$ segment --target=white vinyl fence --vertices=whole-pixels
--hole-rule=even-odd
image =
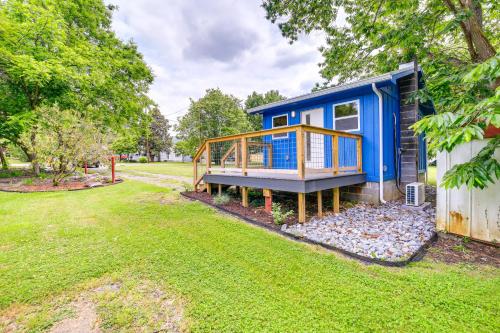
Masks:
[[[437,155],[437,200],[436,223],[437,229],[464,236],[470,237],[475,239],[494,243],[500,241],[500,181],[490,185],[484,190],[477,189],[469,190],[464,186],[458,189],[445,190],[439,186],[444,173],[455,165],[461,163],[468,161],[487,144],[488,139],[483,140],[478,140],[458,146],[450,153],[443,152]],[[496,160],[500,159],[500,151],[498,149],[495,153]]]

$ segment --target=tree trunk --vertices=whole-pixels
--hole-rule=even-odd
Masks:
[[[482,20],[483,22],[481,5],[477,2],[473,0],[459,0],[458,2],[462,10],[466,10],[471,12],[471,15],[465,20],[460,22],[460,26],[462,30],[469,52],[472,62],[483,62],[492,57],[496,54],[496,51],[490,42],[483,33]],[[455,5],[451,0],[443,0],[445,4],[455,16],[459,16],[459,11]]]
[[[0,145],[0,158],[2,166],[2,169],[6,170],[8,169],[8,165],[4,152],[4,147]]]
[[[16,144],[18,145],[25,154],[29,162],[31,163],[33,172],[35,176],[38,176],[40,173],[40,165],[36,160],[37,157],[35,153],[30,153],[28,148],[22,144],[18,142]]]

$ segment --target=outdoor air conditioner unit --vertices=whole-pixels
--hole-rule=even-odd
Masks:
[[[406,205],[411,206],[419,206],[423,204],[425,200],[425,188],[423,183],[415,182],[407,185],[406,186]]]

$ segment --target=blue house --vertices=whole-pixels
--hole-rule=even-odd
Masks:
[[[263,114],[263,129],[304,124],[363,135],[362,151],[363,169],[366,174],[366,184],[347,187],[343,193],[346,198],[358,200],[379,201],[396,199],[400,194],[398,187],[403,190],[405,184],[418,180],[426,171],[426,144],[423,134],[416,139],[413,132],[408,128],[420,117],[434,112],[433,105],[409,103],[409,98],[416,88],[415,81],[416,76],[421,77],[421,69],[415,70],[413,63],[401,65],[398,70],[355,82],[326,89],[246,110],[251,114]],[[290,159],[277,159],[280,163],[274,168],[288,168],[293,169],[297,168],[293,142],[294,138],[272,138],[273,146],[287,146]],[[341,139],[339,143],[345,153],[340,158],[340,166],[352,164],[353,154],[346,154],[355,150],[353,142]],[[322,152],[316,152],[316,164],[318,164],[317,157],[324,158],[324,167],[331,167],[331,143],[325,140],[322,147],[316,147]],[[379,195],[381,176],[383,176],[383,192]],[[287,140],[291,143],[287,145],[279,140]],[[314,159],[314,152],[308,157]],[[418,80],[422,86],[422,80]]]
[[[247,110],[248,114],[262,114],[263,131],[207,140],[206,145],[200,149],[194,159],[195,167],[199,167],[204,159],[206,164],[201,176],[195,175],[195,187],[202,182],[207,184],[209,192],[211,184],[237,185],[243,188],[243,202],[245,206],[245,192],[247,187],[262,188],[267,200],[272,190],[295,192],[299,193],[299,220],[305,220],[305,216],[300,216],[304,209],[306,193],[317,192],[320,201],[322,191],[330,189],[347,200],[382,202],[395,199],[403,193],[405,184],[420,180],[426,172],[426,145],[424,136],[415,137],[411,127],[420,117],[434,112],[433,105],[419,103],[412,96],[423,86],[422,71],[412,63],[400,65],[399,69],[388,73],[272,103]]]

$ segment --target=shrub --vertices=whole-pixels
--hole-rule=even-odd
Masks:
[[[285,212],[282,207],[279,203],[272,203],[272,214],[274,222],[277,225],[282,225],[286,220],[288,218],[294,214],[294,210],[287,211]]]
[[[34,115],[36,122],[36,126],[31,126],[29,130],[22,134],[20,140],[33,157],[32,165],[39,165],[41,164],[50,167],[53,186],[57,186],[62,180],[71,175],[84,160],[89,160],[95,162],[106,161],[108,156],[107,143],[107,138],[90,118],[83,117],[79,112],[69,109],[61,109],[56,105],[51,107],[44,106],[36,109]]]
[[[183,181],[183,185],[182,183],[185,192],[193,192],[194,190],[194,185],[192,183],[184,182]]]
[[[229,195],[225,194],[220,194],[222,195],[216,195],[213,200],[214,204],[219,205],[224,205],[230,202],[231,199]]]
[[[138,162],[141,163],[148,163],[148,161],[147,157],[143,156],[142,156],[138,158]]]

